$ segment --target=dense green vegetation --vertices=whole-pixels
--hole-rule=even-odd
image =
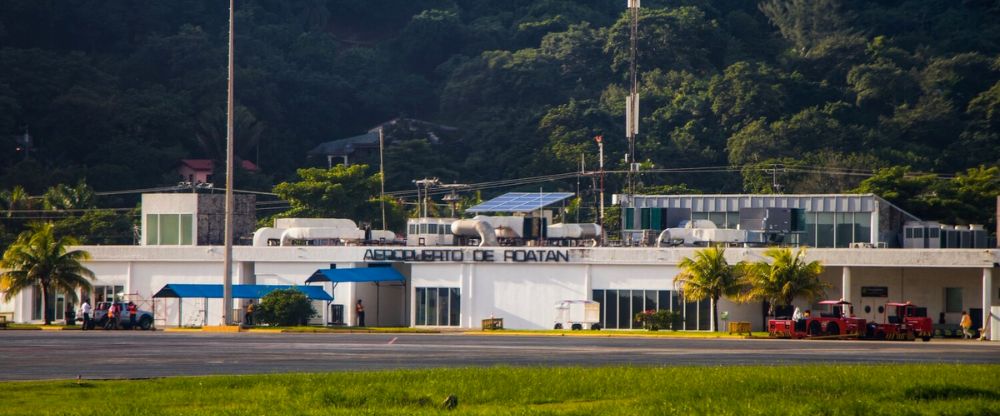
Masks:
[[[1000,384],[995,365],[899,365],[817,366],[680,367],[526,368],[450,369],[204,377],[109,381],[61,381],[0,383],[6,395],[0,414],[118,415],[123,414],[189,415],[242,414],[352,415],[365,414],[393,415],[434,414],[698,414],[702,415],[847,414],[895,415],[910,414],[990,415],[1000,413]]]
[[[951,222],[986,222],[1000,182],[997,166],[1000,152],[1000,4],[990,0],[648,0],[643,3],[638,40],[641,124],[636,153],[646,168],[724,167],[721,173],[646,173],[640,178],[644,187],[684,186],[706,192],[773,192],[771,168],[784,167],[777,176],[784,192],[878,191],[916,214]],[[256,162],[263,172],[238,176],[237,188],[263,190],[295,178],[297,168],[326,165],[325,158],[307,158],[307,151],[322,142],[357,135],[384,121],[403,115],[459,128],[439,141],[422,134],[394,134],[386,151],[388,190],[412,189],[411,179],[435,175],[448,184],[578,171],[582,153],[588,169],[596,169],[596,134],[605,136],[608,169],[623,169],[628,27],[622,0],[383,0],[376,3],[339,0],[242,0],[237,2],[236,149],[239,158]],[[177,183],[173,171],[181,157],[221,159],[223,146],[226,70],[226,3],[195,0],[107,1],[6,0],[0,12],[0,190],[22,186],[29,195],[39,195],[56,184],[74,184],[83,179],[98,191],[147,188]],[[102,207],[134,207],[135,197],[101,197]],[[33,139],[28,155],[17,137],[27,129]],[[880,181],[862,186],[861,181],[880,168]],[[612,174],[609,189],[618,191],[622,179]],[[575,190],[575,181],[546,186]]]

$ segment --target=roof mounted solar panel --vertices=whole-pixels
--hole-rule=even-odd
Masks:
[[[573,193],[537,193],[511,192],[487,201],[465,210],[467,212],[530,212],[566,199],[573,196]]]

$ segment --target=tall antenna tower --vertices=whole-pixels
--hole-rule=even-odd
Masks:
[[[635,190],[636,178],[639,166],[636,159],[635,150],[635,138],[638,133],[639,115],[639,101],[637,75],[637,43],[640,0],[628,0],[628,9],[630,17],[630,65],[629,72],[630,88],[626,103],[626,136],[629,148],[626,160],[628,167],[626,191],[627,197],[627,205],[632,205],[632,201]],[[626,224],[626,228],[631,227],[631,224]],[[623,208],[628,209],[624,203]]]

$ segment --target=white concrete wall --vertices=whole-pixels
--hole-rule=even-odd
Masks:
[[[472,265],[475,275],[471,281],[474,295],[471,310],[473,328],[481,327],[481,319],[493,316],[503,318],[505,327],[524,329],[551,329],[555,316],[554,306],[558,301],[570,299],[589,299],[589,294],[584,292],[585,278],[583,265],[549,265],[493,264],[491,265]]]

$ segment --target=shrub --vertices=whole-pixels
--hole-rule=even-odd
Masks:
[[[272,325],[291,326],[304,324],[312,317],[316,315],[316,311],[312,306],[311,302],[302,291],[294,288],[276,290],[269,293],[262,298],[258,308],[258,319],[262,322]]]
[[[676,330],[676,325],[679,321],[680,313],[667,310],[647,310],[636,314],[635,321],[641,323],[643,328],[652,331],[656,331],[660,329],[665,329]]]

